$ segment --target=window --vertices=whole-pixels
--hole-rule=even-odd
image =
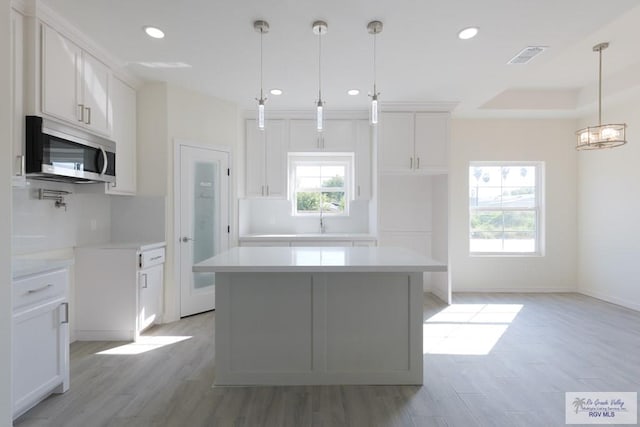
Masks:
[[[293,203],[293,215],[348,215],[349,209],[349,199],[353,156],[338,155],[330,156],[290,156],[290,179],[289,186]]]
[[[470,254],[541,254],[541,201],[543,164],[538,162],[515,163],[509,162],[478,163],[472,162],[469,167],[469,218]]]

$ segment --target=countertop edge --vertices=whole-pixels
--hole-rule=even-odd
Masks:
[[[278,235],[247,235],[239,236],[238,239],[240,242],[257,241],[315,241],[319,240],[336,241],[352,240],[363,241],[374,241],[378,239],[377,236],[369,234],[348,234],[312,234],[308,235],[302,234],[296,234],[286,235],[282,234]]]
[[[295,272],[318,273],[345,273],[349,272],[362,273],[409,273],[432,272],[447,272],[447,265],[418,266],[350,266],[346,267],[342,266],[242,266],[200,266],[194,265],[192,271],[194,272],[213,273],[286,273]]]

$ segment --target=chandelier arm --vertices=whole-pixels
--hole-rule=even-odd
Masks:
[[[598,88],[599,86],[598,93],[598,114],[599,126],[603,125],[602,124],[602,52],[603,48],[599,48],[599,77]]]

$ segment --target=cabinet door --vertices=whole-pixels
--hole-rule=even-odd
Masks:
[[[80,48],[48,26],[42,25],[42,112],[72,123],[82,125],[84,118],[84,113],[81,98],[82,53]]]
[[[322,150],[330,152],[352,152],[355,150],[356,142],[356,128],[354,120],[343,120],[334,119],[330,120],[326,120],[324,124],[324,131],[322,132],[320,144]]]
[[[266,197],[282,198],[286,196],[286,152],[285,147],[286,143],[285,134],[285,124],[284,120],[271,120],[267,122],[268,129],[265,129],[266,137],[266,146],[265,159],[266,163],[265,176],[265,184],[266,186],[265,193]]]
[[[367,120],[357,120],[357,133],[355,155],[355,195],[354,199],[359,200],[368,200],[371,196],[372,181],[371,172],[371,128]]]
[[[246,136],[245,162],[245,170],[246,174],[245,178],[246,192],[246,197],[258,197],[265,196],[265,171],[266,163],[265,159],[266,149],[266,135],[267,129],[260,131],[257,126],[256,120],[246,120],[245,127]],[[267,125],[271,123],[267,122]]]
[[[299,119],[292,119],[290,122],[290,136],[289,151],[298,152],[306,152],[321,151],[321,133],[317,131],[315,120]]]
[[[12,118],[10,130],[13,143],[13,176],[23,174],[21,157],[24,153],[24,123],[25,119],[24,98],[24,72],[23,61],[24,39],[23,35],[24,17],[12,9],[11,12],[11,54],[12,64],[11,75],[12,93]]]
[[[140,271],[138,283],[139,293],[138,322],[138,334],[153,324],[158,323],[162,314],[163,274],[163,263]]]
[[[352,241],[340,240],[317,240],[315,241],[292,241],[291,244],[292,247],[352,247]]]
[[[64,385],[60,391],[65,391],[66,362],[68,355],[68,345],[67,324],[61,323],[68,320],[62,316],[67,314],[61,300],[57,300],[13,314],[13,404],[14,416],[19,415],[59,386]]]
[[[136,91],[117,78],[112,79],[111,94],[112,137],[116,144],[116,183],[112,184],[106,184],[107,194],[132,195],[136,195]]]
[[[438,172],[446,172],[448,165],[448,131],[449,113],[416,113],[415,120],[415,166],[416,170],[420,170]]]
[[[414,113],[409,113],[386,112],[380,115],[378,140],[379,148],[379,163],[381,172],[394,172],[403,171],[407,172],[412,170],[414,165]]]
[[[110,135],[110,128],[108,111],[110,106],[109,95],[109,86],[111,73],[108,67],[94,57],[84,51],[82,54],[83,62],[83,92],[84,124],[90,129],[104,135]]]

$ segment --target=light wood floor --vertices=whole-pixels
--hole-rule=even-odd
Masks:
[[[640,313],[576,294],[461,294],[454,297],[454,307],[435,317],[446,306],[433,297],[425,297],[424,316],[427,323],[444,329],[476,324],[508,327],[487,355],[426,354],[424,358],[424,386],[212,387],[214,368],[213,326],[215,314],[208,313],[151,329],[149,336],[192,336],[184,341],[136,355],[101,355],[95,354],[124,344],[109,342],[77,342],[71,345],[71,387],[67,393],[50,397],[17,420],[16,426],[328,426],[564,426],[565,408],[565,391],[640,391]],[[495,304],[498,312],[509,304],[521,304],[522,308],[510,323],[508,314],[471,319],[459,314],[475,310],[478,306],[457,304]],[[472,333],[465,340],[478,343],[478,336]],[[436,344],[428,348],[439,351]],[[455,347],[460,354],[465,348]]]

